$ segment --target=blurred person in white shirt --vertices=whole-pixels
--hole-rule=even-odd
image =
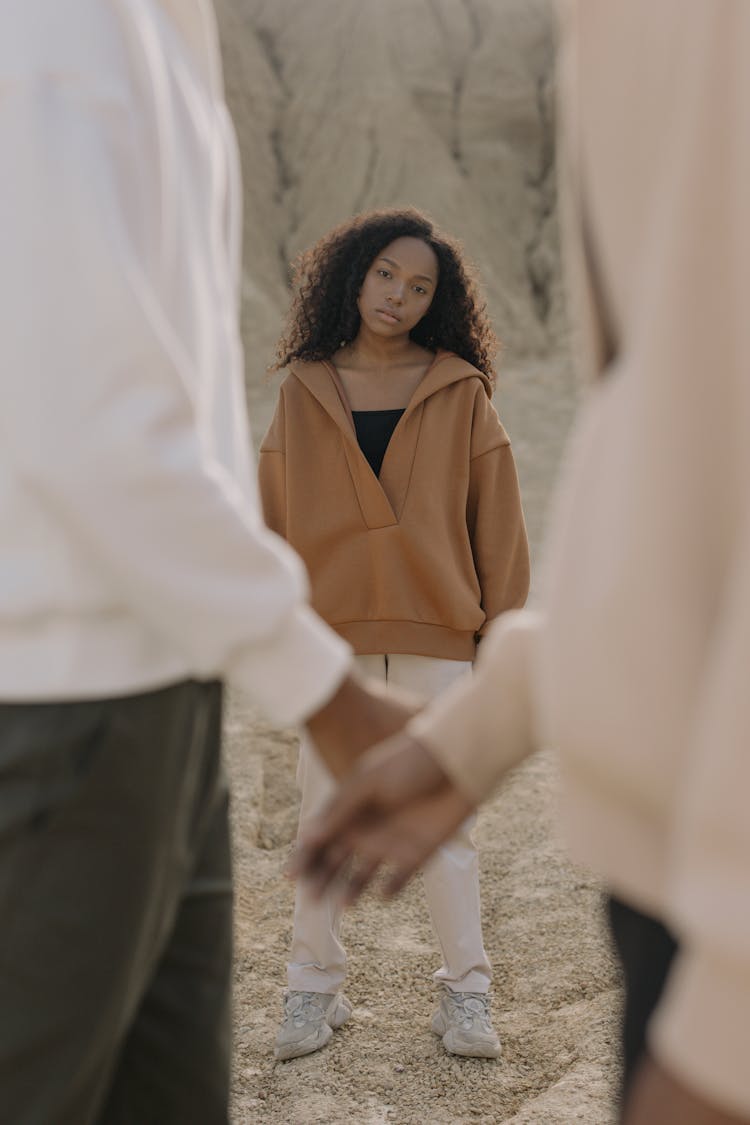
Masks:
[[[238,327],[240,185],[234,135],[225,106],[213,8],[204,0],[1,0],[0,19],[0,527],[0,1123],[65,1125],[125,1121],[146,1125],[224,1125],[227,1120],[232,895],[226,793],[219,758],[222,680],[236,684],[279,725],[305,721],[333,772],[342,770],[355,743],[394,731],[407,713],[396,700],[382,701],[351,676],[349,648],[310,611],[303,567],[291,550],[263,526],[250,452]]]

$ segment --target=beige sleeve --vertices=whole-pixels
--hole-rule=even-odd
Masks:
[[[685,612],[703,615],[705,644],[698,688],[685,703],[685,751],[672,816],[662,825],[668,862],[661,913],[679,938],[680,951],[648,1033],[651,1052],[678,1080],[712,1104],[750,1121],[750,927],[750,692],[750,321],[746,304],[750,285],[750,11],[748,0],[668,0],[602,4],[597,0],[569,0],[562,90],[574,131],[566,139],[581,178],[572,185],[579,205],[578,232],[597,236],[588,256],[588,283],[600,305],[590,321],[601,328],[603,306],[609,304],[619,364],[630,364],[644,388],[655,389],[673,412],[676,426],[701,412],[704,459],[714,475],[694,487],[695,520],[708,508],[727,514],[711,542],[703,604],[685,604]],[[606,349],[593,349],[595,367],[606,361]],[[661,476],[676,470],[665,453]],[[695,560],[681,558],[675,567],[697,566]]]
[[[493,623],[481,647],[473,676],[461,679],[410,722],[408,731],[432,752],[459,789],[477,803],[487,798],[508,771],[538,747],[535,713],[536,649],[543,624],[540,614],[529,610],[505,613]]]

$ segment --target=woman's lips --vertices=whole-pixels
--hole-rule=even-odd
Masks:
[[[377,315],[383,320],[391,325],[399,323],[402,318],[391,310],[379,308],[375,310]]]

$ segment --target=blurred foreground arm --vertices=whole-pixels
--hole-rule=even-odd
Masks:
[[[561,115],[567,134],[569,228],[587,285],[571,287],[587,294],[591,325],[584,324],[592,373],[603,374],[586,453],[582,446],[576,502],[557,514],[561,551],[548,586],[559,669],[554,688],[564,702],[563,639],[583,606],[591,609],[584,627],[597,639],[602,660],[600,686],[632,669],[631,699],[655,737],[633,726],[631,772],[620,771],[605,737],[592,739],[589,765],[599,770],[599,794],[589,805],[595,816],[587,824],[582,801],[570,805],[569,835],[623,896],[664,921],[680,942],[663,995],[646,1031],[649,1053],[624,1112],[627,1125],[750,1121],[750,821],[748,817],[750,709],[746,675],[750,662],[750,323],[746,312],[750,283],[750,66],[750,6],[741,0],[679,2],[569,0],[566,9]],[[644,677],[637,692],[638,627],[651,654],[651,684]],[[560,745],[575,770],[575,730]],[[586,679],[593,709],[605,698]],[[627,832],[616,828],[621,815],[631,822]],[[648,845],[637,860],[636,835]],[[590,597],[575,589],[582,576]],[[608,657],[607,630],[616,643]]]
[[[750,784],[750,425],[750,212],[750,6],[743,0],[598,3],[578,0],[572,25],[577,79],[569,154],[576,161],[595,291],[610,314],[612,364],[603,393],[632,433],[622,445],[620,505],[607,488],[605,445],[616,449],[614,424],[600,451],[602,470],[598,485],[626,532],[611,548],[630,561],[633,622],[641,619],[646,644],[670,637],[671,664],[653,698],[652,725],[675,733],[655,742],[653,762],[641,761],[635,798],[603,758],[602,765],[619,789],[619,808],[638,812],[641,838],[653,837],[652,871],[630,871],[618,889],[659,916],[679,939],[679,949],[647,1033],[650,1058],[636,1079],[625,1115],[626,1125],[750,1121],[750,823],[746,802]],[[673,588],[665,566],[661,581],[664,622],[641,617],[635,582],[643,543],[671,562]],[[550,585],[550,598],[569,596],[574,556],[570,572]],[[595,861],[597,836],[607,843],[602,822],[591,835],[590,854]],[[663,440],[666,417],[684,441]],[[671,791],[659,795],[660,777],[671,777]],[[635,706],[647,715],[649,703],[634,694]],[[638,493],[623,485],[642,474]],[[658,583],[658,565],[648,575]]]
[[[513,766],[537,745],[531,706],[534,642],[542,621],[530,610],[505,614],[491,629],[481,651],[474,676],[461,681],[412,719],[405,731],[366,755],[321,818],[303,835],[291,872],[308,875],[319,890],[346,875],[349,901],[355,899],[384,865],[391,869],[385,892],[397,892]]]
[[[320,755],[333,775],[339,777],[350,770],[354,761],[368,749],[399,731],[419,709],[419,701],[404,692],[387,689],[376,681],[363,679],[351,672],[344,679],[332,697],[308,720],[306,725]]]

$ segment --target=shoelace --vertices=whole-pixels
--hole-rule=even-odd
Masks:
[[[489,999],[485,994],[471,993],[458,993],[446,990],[452,1016],[466,1029],[470,1028],[475,1021],[479,1021],[485,1030],[489,1031],[491,1027],[489,1012]]]
[[[285,1018],[291,1018],[296,1027],[302,1026],[306,1022],[321,1020],[326,1015],[315,993],[303,992],[285,997]]]

